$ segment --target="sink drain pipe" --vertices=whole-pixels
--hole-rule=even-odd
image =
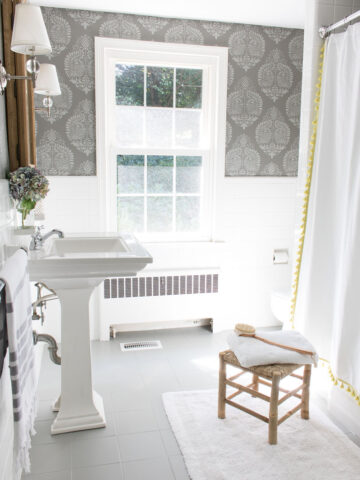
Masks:
[[[56,341],[55,338],[48,334],[39,334],[35,331],[33,331],[33,342],[35,346],[39,341],[46,342],[48,345],[48,349],[50,358],[52,362],[58,365],[61,365],[61,358],[58,354],[58,346]]]
[[[44,316],[43,307],[46,306],[47,302],[58,298],[54,290],[50,289],[47,285],[42,282],[39,282],[34,285],[37,289],[37,297],[36,301],[32,305],[33,311],[32,320],[41,320],[41,326],[44,322]],[[42,333],[38,333],[33,329],[33,342],[35,346],[39,341],[48,343],[48,348],[49,354],[51,361],[57,365],[61,365],[61,358],[58,354],[58,346],[56,341],[54,337],[48,334]],[[44,287],[46,289],[51,293],[46,295],[42,295],[42,290]],[[40,316],[38,313],[36,308],[40,307]]]

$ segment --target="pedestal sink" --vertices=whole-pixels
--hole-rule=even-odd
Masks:
[[[49,239],[40,250],[29,252],[29,272],[31,281],[41,281],[56,292],[61,304],[61,394],[54,407],[58,414],[51,427],[52,434],[103,427],[106,425],[102,398],[93,390],[91,364],[89,317],[89,301],[94,288],[106,278],[121,276],[132,276],[152,262],[152,257],[131,234],[98,234],[74,235]]]

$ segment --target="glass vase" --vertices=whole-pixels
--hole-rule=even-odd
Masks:
[[[29,211],[19,208],[16,211],[16,226],[17,230],[21,230],[25,233],[29,233],[31,234],[34,230],[34,210]]]

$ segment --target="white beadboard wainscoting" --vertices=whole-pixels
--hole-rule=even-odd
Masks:
[[[219,175],[216,187],[216,210],[214,214],[214,225],[213,242],[165,242],[144,244],[154,258],[154,263],[141,272],[143,276],[175,275],[179,272],[191,274],[215,268],[219,270],[218,310],[214,324],[216,330],[231,328],[236,322],[245,322],[260,326],[270,326],[278,324],[270,310],[270,297],[273,290],[290,289],[292,252],[294,233],[296,178],[235,177],[227,178]],[[49,177],[50,192],[44,203],[46,229],[59,228],[66,232],[100,231],[100,218],[97,177]],[[143,308],[136,310],[136,301],[140,305],[147,305],[147,319],[152,322],[157,318],[163,320],[166,316],[167,302],[172,302],[170,298],[118,299],[119,317],[126,324],[138,322],[143,316]],[[108,326],[109,320],[104,317],[108,312],[100,307],[103,294],[103,284],[93,294],[91,313],[93,339],[104,338],[104,325]],[[46,313],[46,330],[60,340],[60,308],[57,301],[49,303]],[[273,265],[273,249],[289,249],[289,264]],[[190,306],[196,296],[185,295],[175,300],[187,302],[186,313],[191,316]],[[198,314],[194,304],[194,321]]]

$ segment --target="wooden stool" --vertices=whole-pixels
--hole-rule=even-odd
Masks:
[[[219,353],[220,360],[218,406],[218,416],[221,420],[225,418],[225,408],[226,404],[230,405],[243,411],[269,424],[268,435],[268,440],[270,444],[277,444],[277,427],[288,418],[301,408],[301,416],[304,420],[309,418],[309,392],[311,372],[311,365],[285,364],[275,364],[271,365],[257,366],[246,368],[240,365],[234,353],[230,349]],[[231,400],[243,392],[245,392],[270,403],[268,418]],[[278,420],[278,406],[288,399],[293,396],[298,398],[302,401]],[[291,391],[280,388],[280,380],[290,375],[301,380],[301,384]],[[253,377],[252,383],[246,386],[233,382],[246,372],[252,373]],[[241,372],[229,378],[226,377],[226,364],[239,368]],[[271,387],[271,395],[268,396],[258,391],[259,383]],[[226,397],[226,384],[238,390],[227,397]],[[292,372],[304,366],[303,376]],[[279,391],[286,393],[279,400]]]

